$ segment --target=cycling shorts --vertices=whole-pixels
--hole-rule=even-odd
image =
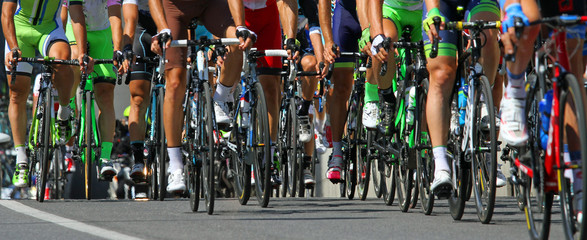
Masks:
[[[357,13],[355,7],[345,7],[342,3],[342,1],[337,1],[333,14],[332,25],[332,31],[334,43],[338,45],[341,52],[359,52],[358,41],[361,37],[362,30],[358,20]],[[341,58],[343,57],[335,59],[335,68],[340,67],[345,67],[354,68],[355,58]]]
[[[229,26],[234,26],[233,20],[230,16],[230,11],[227,0],[163,0],[163,4],[165,12],[166,19],[171,31],[172,38],[176,40],[188,39],[187,27],[191,22],[193,18],[197,18],[214,36],[225,37],[226,31]],[[174,47],[166,50],[166,57],[167,61],[165,69],[180,68],[185,68],[187,57],[187,47],[180,48]]]
[[[91,57],[95,59],[113,59],[112,33],[110,28],[105,29],[97,31],[87,31],[88,48],[88,52]],[[116,77],[116,72],[112,64],[101,64],[97,65],[94,65],[94,71],[92,75],[94,83],[106,82],[114,84]],[[72,46],[77,44],[73,31],[72,24],[67,25],[66,35],[69,41]]]
[[[58,21],[46,21],[37,25],[30,24],[28,20],[18,15],[14,17],[14,21],[16,32],[16,36],[17,42],[22,54],[22,57],[36,57],[36,51],[40,52],[43,56],[47,56],[52,45],[54,43],[58,41],[68,42],[60,20]],[[33,68],[31,63],[19,63],[16,69],[17,74],[22,75],[31,76]],[[10,48],[7,42],[5,42],[5,56],[10,52]],[[7,73],[9,69],[5,66]]]
[[[396,27],[398,34],[398,39],[402,37],[404,27],[408,26],[412,27],[411,37],[411,41],[416,42],[422,39],[421,29],[422,29],[422,10],[411,11],[403,9],[395,8],[389,6],[385,4],[383,6],[383,18],[388,19],[392,21]]]
[[[282,49],[281,36],[281,31],[278,7],[275,0],[269,0],[265,8],[253,10],[245,7],[245,13],[246,27],[257,34],[257,40],[254,45],[258,50],[277,49]],[[279,75],[283,64],[281,57],[262,57],[257,60],[257,66],[259,74],[274,75]]]
[[[151,16],[148,12],[143,11],[139,11],[138,18],[137,27],[135,32],[135,36],[133,44],[133,51],[137,58],[151,57],[150,58],[157,56],[151,50],[151,37],[157,34],[157,28]],[[149,81],[151,80],[154,64],[140,63],[135,63],[132,68],[131,80],[145,80]]]
[[[439,0],[439,9],[442,16],[448,21],[460,21],[464,19],[461,19],[457,12],[457,6],[461,6],[465,8],[466,12],[465,20],[469,20],[472,16],[482,12],[489,12],[494,14],[498,17],[500,17],[500,10],[498,0]],[[451,30],[444,30],[439,32],[440,39],[438,47],[438,56],[451,56],[456,57],[457,46],[457,31]],[[431,42],[425,31],[422,31],[422,37],[424,41],[426,53],[428,55],[431,48]],[[423,13],[428,13],[427,8],[425,3],[424,6]],[[426,19],[426,15],[423,15],[422,20]]]

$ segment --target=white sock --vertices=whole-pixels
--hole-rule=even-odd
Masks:
[[[58,119],[61,120],[65,120],[69,119],[70,115],[70,109],[68,105],[60,105],[59,109],[58,110]]]
[[[167,149],[170,161],[169,164],[168,172],[171,173],[179,169],[183,170],[183,164],[181,151],[180,147],[173,147]]]
[[[26,154],[26,146],[22,145],[21,146],[15,147],[15,149],[17,156],[16,160],[16,164],[27,164],[28,162],[28,158]]]
[[[333,142],[333,151],[332,155],[335,156],[337,155],[342,156],[342,143],[340,142]]]
[[[442,170],[442,171],[446,171],[450,173],[451,171],[447,161],[446,154],[446,147],[444,146],[433,147],[433,151],[435,166],[435,174]]]
[[[232,87],[226,86],[221,83],[219,83],[216,85],[216,89],[214,97],[214,101],[229,102],[234,102],[231,100],[233,99],[229,97],[231,92]]]
[[[324,119],[320,119],[317,117],[314,118],[314,122],[315,130],[318,132],[323,133],[324,131],[324,125],[325,121]]]
[[[507,73],[508,80],[508,84],[506,87],[506,96],[509,98],[515,98],[522,99],[526,97],[525,84],[525,74],[523,71],[522,73],[517,75],[513,74],[508,70]]]

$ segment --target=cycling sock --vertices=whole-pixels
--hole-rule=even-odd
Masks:
[[[144,142],[142,141],[132,141],[131,144],[131,148],[135,164],[142,163],[140,164],[145,164],[144,159]]]
[[[335,156],[337,155],[342,156],[342,147],[341,142],[333,142],[333,151],[332,155]]]
[[[302,102],[297,114],[297,115],[302,116],[307,116],[308,114],[309,108],[312,103],[312,101],[308,101],[304,99]]]
[[[438,146],[433,148],[433,152],[435,165],[435,174],[441,170],[446,171],[450,173],[451,172],[446,157],[446,146]]]
[[[385,89],[380,89],[379,92],[381,93],[381,97],[383,98],[385,102],[391,103],[395,103],[395,97],[394,92],[392,87]]]
[[[168,147],[167,149],[170,161],[169,160],[169,165],[168,172],[171,173],[179,169],[183,169],[183,165],[180,147]]]
[[[69,119],[71,110],[68,104],[64,105],[60,105],[59,109],[58,110],[58,119],[64,121]]]
[[[112,149],[113,143],[111,142],[102,142],[101,145],[101,155],[100,157],[101,159],[110,160],[111,156]]]
[[[378,87],[378,85],[377,84],[373,84],[366,82],[365,87],[365,92],[364,101],[365,103],[370,102],[379,102]]]
[[[526,97],[526,93],[524,84],[525,72],[523,72],[520,74],[515,74],[511,73],[508,68],[507,72],[508,80],[508,84],[506,87],[506,95],[510,98],[515,98],[522,99]]]
[[[221,83],[219,83],[216,85],[216,89],[214,97],[214,101],[229,102],[234,102],[229,98],[232,87],[230,86],[226,86]]]
[[[26,146],[24,145],[17,145],[15,146],[16,156],[16,164],[27,164],[28,162],[28,158],[26,154]]]
[[[72,158],[73,156],[73,146],[66,145],[65,148],[66,152],[65,150],[65,156],[66,160],[68,158]]]
[[[317,117],[314,118],[314,124],[315,122],[314,127],[316,132],[318,132],[323,133],[324,131],[324,127],[325,121],[324,119],[320,119]]]

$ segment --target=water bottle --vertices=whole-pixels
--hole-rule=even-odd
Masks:
[[[407,124],[412,125],[414,122],[415,99],[415,91],[416,89],[412,86],[411,86],[406,89],[406,95],[407,111],[406,120]]]
[[[548,140],[548,134],[550,123],[550,118],[552,107],[553,92],[554,91],[551,90],[547,91],[543,99],[540,101],[539,106],[539,110],[541,118],[541,123],[539,137],[540,137],[541,145],[542,149],[546,149]]]
[[[462,126],[465,122],[466,110],[468,94],[468,84],[466,83],[464,78],[461,78],[461,85],[458,91],[458,98],[459,118],[459,124]]]
[[[241,121],[241,127],[245,128],[249,127],[250,123],[249,111],[250,111],[249,93],[245,91],[244,87],[243,89],[243,93],[240,98],[239,105],[240,103]]]

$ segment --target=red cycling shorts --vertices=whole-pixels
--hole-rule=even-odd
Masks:
[[[275,49],[282,49],[281,38],[281,29],[278,9],[275,0],[267,0],[267,7],[254,10],[247,8],[245,10],[246,27],[257,34],[257,39],[254,45],[258,50]],[[282,62],[281,57],[264,57],[258,59],[257,66],[260,70],[267,69],[267,70],[274,69],[282,69]]]

